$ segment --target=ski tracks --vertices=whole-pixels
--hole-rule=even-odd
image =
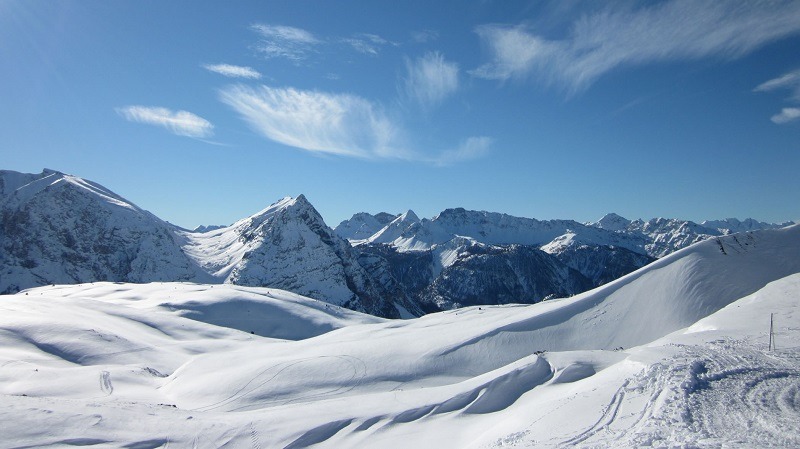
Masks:
[[[607,447],[720,446],[742,448],[769,446],[786,447],[800,447],[800,362],[795,352],[767,353],[740,341],[719,340],[705,346],[676,345],[682,350],[668,361],[655,364],[625,382],[613,396],[599,419],[593,426],[564,442],[563,446]]]
[[[100,388],[108,397],[112,394],[114,390],[113,384],[111,380],[110,372],[103,370],[100,375]]]

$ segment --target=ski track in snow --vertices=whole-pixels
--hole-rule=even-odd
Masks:
[[[101,372],[100,381],[100,387],[103,392],[108,396],[112,394],[114,389],[109,372],[105,370]]]
[[[796,351],[767,352],[737,340],[720,340],[708,346],[680,346],[680,354],[665,362],[654,364],[622,385],[596,424],[562,443],[563,447],[570,446],[600,448],[605,447],[666,447],[719,447],[742,448],[762,447],[767,442],[774,447],[800,447],[800,357]]]

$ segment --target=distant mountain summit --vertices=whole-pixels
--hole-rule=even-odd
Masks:
[[[596,222],[591,223],[587,223],[587,225],[595,227],[602,229],[613,231],[623,231],[627,229],[631,222],[631,221],[620,216],[614,213],[609,213]]]
[[[343,221],[334,229],[337,235],[349,240],[360,240],[367,239],[385,226],[398,216],[383,212],[374,215],[363,212],[354,215],[351,219]]]

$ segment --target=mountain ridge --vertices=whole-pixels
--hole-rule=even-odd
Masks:
[[[0,292],[8,293],[35,286],[102,281],[125,282],[184,281],[286,289],[336,305],[389,318],[407,317],[466,305],[535,302],[554,297],[573,295],[610,281],[692,243],[730,233],[720,226],[747,228],[769,225],[752,219],[708,221],[713,228],[686,221],[661,219],[629,221],[615,214],[604,217],[596,225],[567,220],[537,220],[493,212],[446,209],[431,219],[419,218],[411,209],[401,214],[356,214],[350,227],[346,220],[332,230],[305,196],[287,197],[233,224],[199,232],[187,230],[164,221],[97,183],[46,168],[40,175],[0,170]],[[348,241],[336,229],[355,238]]]

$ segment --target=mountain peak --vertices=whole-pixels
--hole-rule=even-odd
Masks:
[[[418,217],[413,210],[409,209],[404,213],[399,216],[400,221],[407,222],[416,222],[420,221],[419,217]]]
[[[380,212],[376,214],[375,213],[374,217],[378,222],[385,225],[389,223],[399,216],[396,214],[392,214],[385,212]]]
[[[598,221],[593,223],[589,223],[589,225],[603,229],[613,231],[620,231],[626,229],[630,225],[631,221],[617,214],[612,212],[605,215]]]

